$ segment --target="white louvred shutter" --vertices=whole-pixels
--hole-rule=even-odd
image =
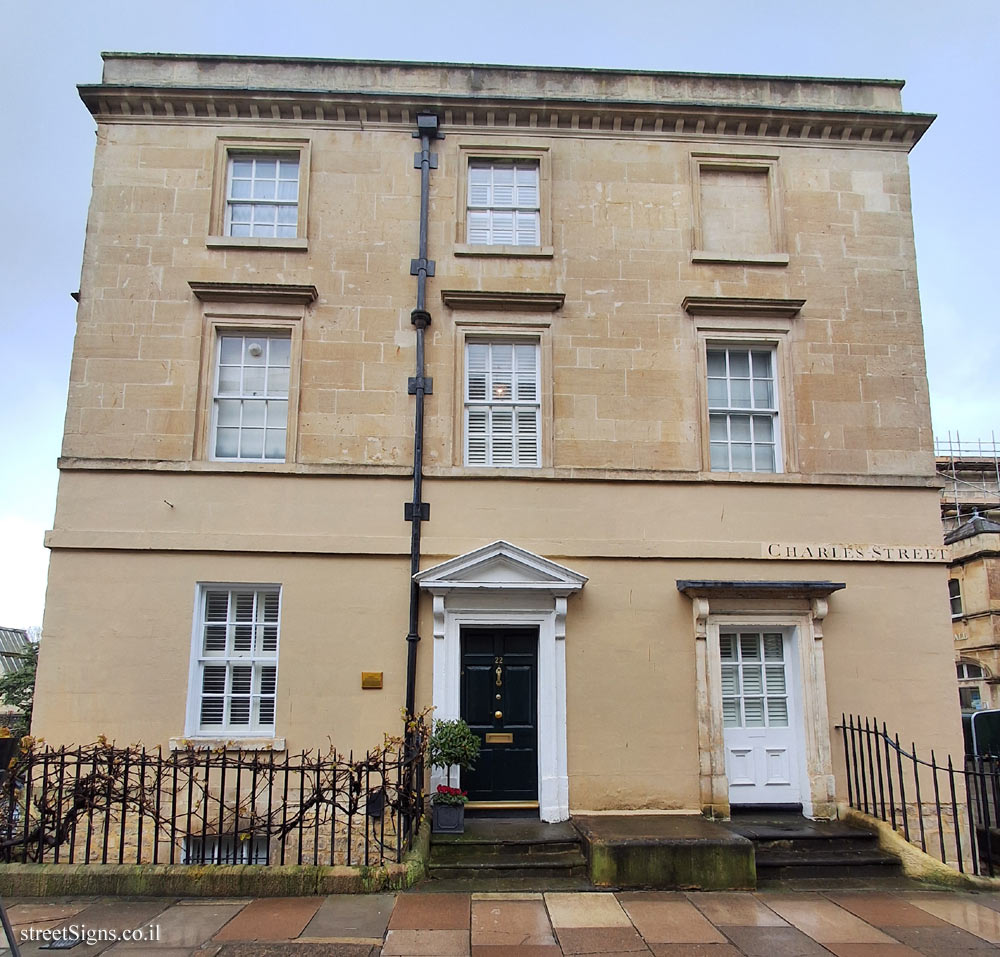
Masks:
[[[515,219],[516,215],[515,211],[493,210],[491,214],[492,225],[491,232],[491,241],[493,245],[508,246],[515,245]]]
[[[515,175],[516,189],[516,206],[520,208],[539,208],[539,168],[537,164],[525,166],[517,166]]]
[[[487,211],[474,212],[470,210],[468,213],[466,242],[471,245],[488,245],[491,241],[491,213]]]
[[[489,371],[489,345],[485,343],[468,343],[467,348],[466,373],[466,399],[471,402],[483,402],[487,401]]]
[[[471,408],[467,410],[465,434],[466,438],[466,463],[470,465],[488,465],[487,449],[488,443],[488,410],[484,408]]]
[[[514,464],[515,447],[514,434],[514,410],[509,407],[494,407],[491,413],[491,464],[499,466],[509,466]]]
[[[515,206],[515,168],[511,165],[496,165],[493,170],[493,200],[491,205],[496,208],[501,207],[509,208]]]
[[[533,344],[517,344],[514,348],[516,372],[516,400],[522,402],[535,402],[538,398],[538,381],[537,346]]]
[[[514,348],[512,344],[500,343],[495,343],[489,346],[491,353],[491,389],[490,400],[494,402],[506,402],[513,401],[514,375]]]
[[[538,409],[518,409],[516,420],[517,437],[516,446],[516,465],[530,467],[540,465],[539,448]]]
[[[490,164],[476,163],[470,165],[468,175],[468,207],[487,207],[491,205],[491,192],[492,168]]]
[[[539,230],[539,217],[537,212],[516,212],[515,246],[535,246],[540,245]]]

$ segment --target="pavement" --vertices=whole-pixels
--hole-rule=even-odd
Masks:
[[[906,888],[893,890],[845,889],[736,892],[431,893],[418,890],[401,894],[345,895],[306,898],[146,900],[116,899],[7,900],[5,904],[23,955],[42,957],[66,947],[57,940],[78,941],[70,950],[81,957],[96,954],[169,957],[515,957],[558,957],[562,955],[662,955],[666,957],[879,957],[981,957],[1000,948],[1000,892],[955,892]],[[124,941],[122,931],[137,929],[145,939]]]

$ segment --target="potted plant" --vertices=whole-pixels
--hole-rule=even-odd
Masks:
[[[456,766],[462,770],[472,770],[480,750],[480,740],[463,719],[437,721],[428,742],[428,759],[432,766],[445,768],[447,784],[438,786],[431,798],[432,810],[432,830],[437,833],[464,833],[464,807],[468,800],[467,793],[459,788],[451,786],[451,769]]]

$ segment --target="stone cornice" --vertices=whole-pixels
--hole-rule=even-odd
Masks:
[[[565,293],[520,292],[470,290],[442,290],[441,297],[446,306],[454,309],[532,312],[552,312],[561,308],[565,300]]]
[[[696,297],[688,296],[682,302],[682,307],[689,315],[700,316],[754,316],[770,318],[793,318],[799,314],[805,303],[804,299],[749,298],[737,297]]]
[[[318,290],[314,285],[261,283],[190,281],[189,285],[196,297],[201,301],[216,302],[224,301],[308,304],[314,302],[318,297]]]
[[[288,90],[98,84],[79,86],[80,97],[99,123],[139,122],[294,126],[355,129],[412,129],[416,112],[431,110],[439,114],[444,131],[468,133],[494,130],[521,135],[704,139],[732,143],[749,141],[910,150],[934,120],[934,115],[875,110],[831,109],[715,103],[611,100],[568,96],[536,98],[489,93],[484,95],[365,92],[356,90]]]

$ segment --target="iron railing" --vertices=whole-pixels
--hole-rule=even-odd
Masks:
[[[909,752],[901,745],[898,734],[889,735],[886,724],[873,717],[843,716],[841,725],[847,770],[848,802],[851,807],[890,824],[904,838],[932,856],[964,873],[995,876],[1000,866],[1000,757],[967,756],[957,768],[950,755],[939,761],[933,749],[922,759],[911,741]]]
[[[423,759],[426,736],[422,720],[417,720],[405,739],[393,739],[361,756],[324,752],[277,753],[273,751],[183,750],[165,753],[136,746],[124,748],[103,741],[84,747],[49,748],[29,740],[13,758],[0,786],[0,860],[54,863],[376,865],[400,861],[410,848],[424,810]]]

